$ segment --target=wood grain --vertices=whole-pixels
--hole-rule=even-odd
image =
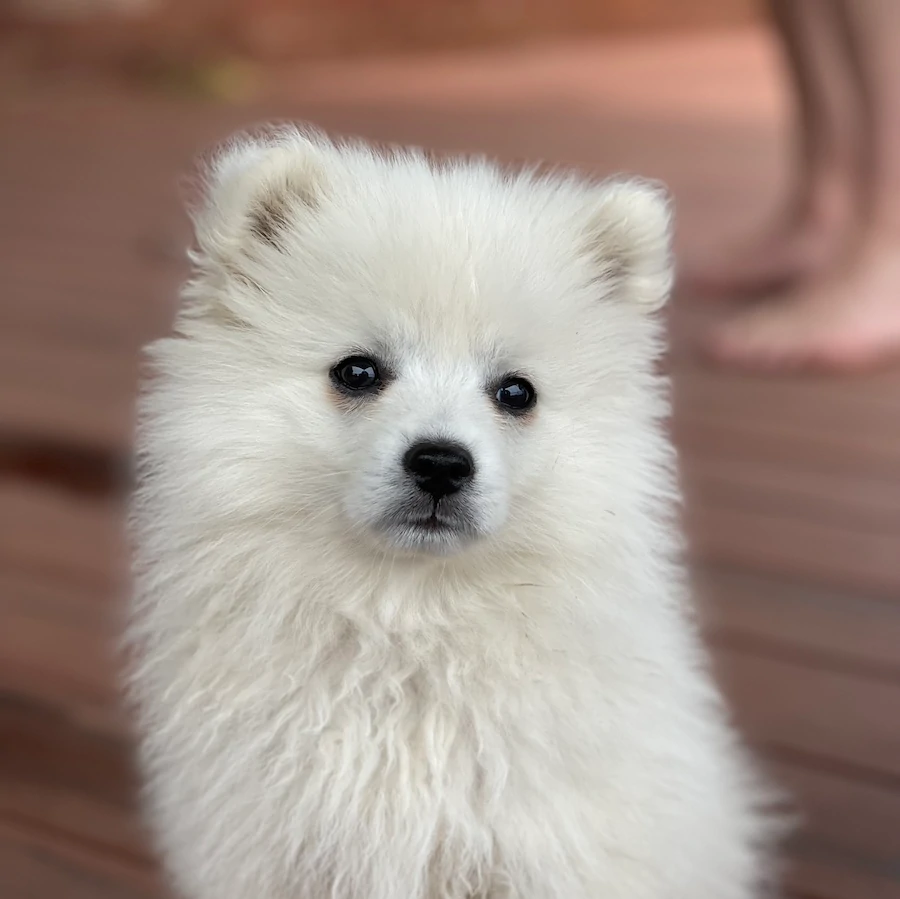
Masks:
[[[334,129],[448,150],[479,150],[504,158],[543,157],[603,173],[632,169],[669,181],[680,209],[679,255],[688,268],[714,256],[725,237],[765,220],[785,173],[785,99],[777,81],[773,47],[758,33],[528,49],[519,53],[324,65],[266,88],[252,104],[229,106],[95,82],[28,84],[16,93],[0,83],[0,115],[8,125],[0,149],[0,469],[0,896],[4,899],[162,899],[166,895],[138,816],[130,736],[116,685],[115,642],[126,581],[122,515],[140,345],[168,328],[187,237],[177,184],[194,154],[239,125],[275,116],[308,117]],[[858,379],[753,378],[712,370],[698,359],[695,340],[723,308],[680,294],[673,308],[668,365],[674,380],[673,434],[681,453],[688,529],[702,619],[738,721],[806,817],[788,851],[787,885],[795,899],[900,899],[900,374],[893,370]]]

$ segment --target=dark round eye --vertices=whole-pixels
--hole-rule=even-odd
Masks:
[[[338,363],[332,371],[332,377],[339,386],[345,389],[353,391],[364,391],[371,390],[380,386],[381,380],[378,368],[374,361],[366,357],[354,356],[345,359]]]
[[[511,376],[503,380],[498,387],[495,397],[498,404],[511,412],[524,412],[531,408],[536,402],[536,391],[532,384],[523,377]]]

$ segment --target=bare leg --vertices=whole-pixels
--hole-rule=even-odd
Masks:
[[[711,351],[723,361],[758,368],[778,369],[813,366],[845,370],[875,365],[900,354],[900,3],[895,0],[847,0],[842,10],[848,33],[855,50],[853,63],[862,77],[862,112],[871,129],[871,154],[867,159],[866,221],[859,241],[816,279],[772,303],[761,304],[732,320],[712,336]]]
[[[797,107],[797,154],[794,194],[771,233],[735,253],[725,253],[725,258],[697,280],[697,288],[714,293],[758,293],[802,279],[827,263],[853,220],[857,198],[858,153],[855,138],[861,131],[854,118],[859,106],[848,47],[839,12],[840,0],[770,0],[771,14],[781,37],[795,90]]]

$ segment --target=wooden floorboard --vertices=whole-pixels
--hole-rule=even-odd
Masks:
[[[884,870],[863,864],[857,859],[849,859],[836,853],[824,854],[814,849],[800,847],[792,852],[786,869],[785,884],[793,899],[898,899],[896,864]]]
[[[698,566],[693,577],[707,632],[718,645],[753,648],[763,654],[805,661],[809,665],[884,679],[900,680],[900,604],[890,599],[834,590],[727,567],[710,568]]]
[[[134,863],[106,845],[81,838],[73,838],[69,833],[57,833],[44,825],[14,818],[0,820],[0,894],[6,899],[121,899],[165,899],[168,895],[156,870],[150,864]]]
[[[900,682],[856,675],[793,661],[752,650],[728,648],[717,653],[721,678],[738,709],[738,721],[762,744],[833,763],[848,771],[869,772],[887,782],[900,784],[900,716],[890,712],[900,708]]]
[[[112,851],[149,865],[150,857],[136,813],[135,786],[130,742],[125,734],[110,735],[72,716],[68,708],[53,707],[7,694],[0,697],[0,819],[31,820],[31,825],[107,847]]]
[[[95,83],[36,84],[12,94],[0,84],[0,114],[7,125],[0,147],[0,463],[0,898],[5,899],[162,899],[166,896],[138,816],[129,732],[115,680],[115,641],[124,586],[123,492],[127,484],[138,347],[168,327],[187,238],[178,182],[194,154],[235,127],[275,116],[299,116],[377,139],[418,142],[442,150],[481,150],[504,158],[545,157],[603,173],[631,169],[669,182],[679,207],[678,255],[688,267],[717,250],[720,240],[764,219],[784,175],[784,98],[774,74],[772,48],[759,33],[620,45],[537,48],[514,54],[390,63],[328,64],[269,89],[252,104],[230,106]],[[900,899],[900,371],[859,378],[755,378],[709,369],[694,350],[697,337],[722,308],[680,294],[672,316],[673,434],[681,454],[685,513],[702,621],[739,723],[779,781],[792,792],[805,823],[787,849],[786,883],[796,899]]]
[[[772,761],[770,769],[777,782],[790,791],[799,814],[805,822],[804,837],[808,844],[814,844],[823,856],[834,846],[839,853],[853,853],[871,866],[889,869],[900,855],[900,790],[815,768],[806,763],[782,761]]]

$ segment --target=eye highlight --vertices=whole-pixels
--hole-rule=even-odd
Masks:
[[[495,400],[500,407],[511,414],[520,414],[528,411],[535,405],[537,398],[536,390],[530,381],[521,376],[511,375],[504,378],[497,387],[495,394]]]
[[[370,358],[362,356],[350,356],[337,363],[331,370],[331,377],[336,386],[345,392],[362,393],[376,390],[383,384],[378,364]]]

